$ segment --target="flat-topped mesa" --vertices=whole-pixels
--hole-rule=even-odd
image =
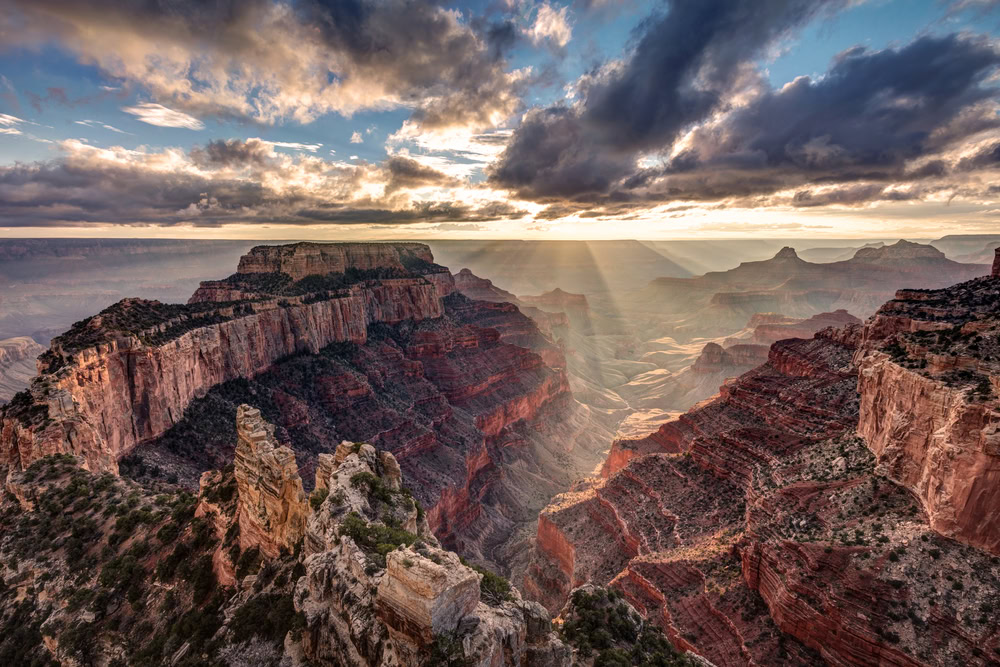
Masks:
[[[455,281],[447,268],[434,263],[429,246],[417,243],[302,243],[277,246],[257,246],[241,258],[236,273],[223,280],[203,281],[188,303],[257,299],[269,296],[292,296],[315,292],[341,291],[351,286],[376,281],[394,281],[409,280],[415,285],[427,282],[435,286],[439,297],[449,295],[455,288]]]
[[[280,445],[274,437],[274,426],[265,421],[258,410],[245,404],[238,407],[236,420],[237,440],[234,469],[238,493],[238,516],[241,551],[256,547],[267,558],[278,558],[283,550],[290,553],[304,536],[309,510],[309,506],[298,471],[294,453],[290,448]]]
[[[350,244],[379,247],[376,251],[401,263],[410,262],[411,269],[375,268],[294,281],[286,274],[235,274],[242,278],[229,285],[237,290],[223,297],[239,301],[217,301],[217,293],[184,305],[128,298],[77,324],[56,339],[38,362],[39,376],[0,413],[0,464],[20,468],[47,454],[72,453],[81,456],[87,469],[117,471],[117,461],[139,443],[160,436],[181,419],[190,402],[214,386],[233,379],[252,377],[270,368],[277,360],[298,353],[315,353],[334,342],[366,343],[369,324],[436,319],[444,315],[442,296],[452,283],[448,270],[426,261],[420,244]],[[283,257],[281,248],[272,252]]]
[[[900,240],[895,244],[878,247],[864,247],[859,249],[850,261],[871,263],[890,262],[919,262],[923,261],[938,262],[946,259],[945,254],[934,246]]]
[[[311,275],[322,275],[334,273],[343,273],[350,269],[367,270],[385,268],[411,270],[419,265],[433,264],[433,256],[428,246],[420,243],[319,243],[304,242],[278,246],[257,246],[241,258],[238,269],[238,273],[284,273],[296,281]]]
[[[768,361],[768,347],[763,345],[745,344],[737,344],[725,349],[716,343],[707,343],[704,347],[701,354],[691,368],[695,374],[705,374],[731,372],[737,374]]]

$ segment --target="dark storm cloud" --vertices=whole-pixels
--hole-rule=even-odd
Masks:
[[[778,91],[768,91],[748,106],[731,115],[719,133],[710,129],[695,139],[693,151],[703,153],[708,160],[695,160],[694,164],[773,167],[788,166],[820,173],[884,170],[889,174],[908,160],[944,147],[943,143],[965,138],[979,131],[1000,126],[995,112],[970,113],[979,103],[996,97],[997,89],[981,84],[1000,61],[1000,55],[988,41],[952,36],[942,38],[924,37],[901,49],[869,52],[859,47],[839,56],[832,69],[817,82],[803,76]]]
[[[491,173],[492,182],[535,197],[566,196],[573,188],[574,180],[579,179],[581,192],[589,192],[626,176],[632,168],[635,151],[667,147],[680,132],[713,112],[737,83],[749,73],[746,62],[760,54],[763,49],[819,13],[842,7],[844,0],[763,0],[749,4],[740,0],[674,0],[665,14],[652,16],[641,25],[635,50],[624,64],[595,74],[581,84],[581,106],[570,110],[557,107],[529,114]],[[552,132],[558,136],[536,150],[534,142],[520,140],[519,133],[536,137]],[[589,145],[582,152],[578,143]]]
[[[709,201],[734,197],[754,206],[753,200],[790,187],[870,182],[851,189],[812,193],[803,189],[792,203],[799,206],[910,198],[897,190],[886,190],[887,183],[939,179],[998,165],[995,145],[958,162],[946,158],[948,150],[982,132],[999,128],[996,85],[988,80],[1000,62],[1000,54],[988,39],[971,36],[922,37],[902,48],[871,51],[856,47],[839,55],[823,78],[801,77],[776,91],[760,85],[746,87],[746,103],[726,107],[726,92],[742,88],[748,79],[746,60],[820,10],[837,4],[762,2],[759,16],[744,15],[745,2],[674,3],[668,15],[649,21],[629,62],[584,82],[579,106],[530,111],[489,174],[493,183],[541,201],[654,203],[682,199]],[[689,131],[682,150],[659,167],[637,168],[637,158],[644,154],[669,153],[676,140]]]

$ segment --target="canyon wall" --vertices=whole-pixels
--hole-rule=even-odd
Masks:
[[[440,318],[444,312],[437,286],[422,277],[363,281],[333,295],[265,298],[207,309],[201,304],[196,311],[131,332],[109,328],[103,320],[127,320],[131,311],[155,310],[159,303],[125,300],[86,322],[78,329],[54,340],[30,388],[30,396],[24,396],[0,416],[0,462],[24,467],[43,455],[65,452],[81,455],[90,469],[117,471],[117,460],[140,442],[157,437],[178,421],[191,401],[219,383],[242,377],[251,377],[269,368],[277,360],[296,353],[315,353],[331,343],[345,341],[365,343],[369,324]],[[99,342],[81,347],[77,338],[87,341],[95,337]]]
[[[912,491],[920,501],[932,527],[941,533],[1000,555],[1000,400],[996,399],[1000,381],[1000,361],[996,358],[998,325],[994,314],[1000,291],[1000,281],[995,276],[936,291],[900,290],[896,299],[884,305],[865,329],[865,347],[859,354],[859,391],[862,398],[857,433],[866,440],[884,474]]]

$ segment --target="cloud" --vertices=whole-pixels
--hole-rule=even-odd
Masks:
[[[323,145],[322,143],[318,143],[314,144],[294,142],[271,141],[256,139],[249,139],[246,141],[260,141],[276,147],[286,148],[294,150],[307,151],[315,154]]]
[[[456,184],[456,180],[446,174],[407,157],[399,156],[392,156],[384,164],[390,176],[390,180],[386,187],[386,191],[390,192],[404,188],[411,188],[430,185],[440,186]]]
[[[329,161],[308,152],[279,153],[276,143],[255,139],[215,140],[186,152],[175,148],[156,151],[96,147],[77,139],[60,142],[60,159],[0,167],[0,226],[86,225],[92,223],[131,225],[205,225],[282,223],[287,224],[405,224],[421,222],[476,222],[524,216],[524,212],[502,200],[502,193],[468,187],[450,176],[408,158],[395,156],[383,163]]]
[[[625,61],[610,64],[578,82],[579,104],[572,108],[554,107],[526,115],[505,155],[494,168],[491,177],[495,183],[534,197],[566,195],[574,179],[580,179],[583,192],[628,176],[638,151],[668,147],[686,127],[705,119],[739,89],[756,80],[750,61],[767,47],[821,13],[842,7],[847,0],[774,0],[764,3],[747,3],[740,0],[676,0],[665,14],[654,14],[641,25],[635,49]],[[538,137],[552,131],[558,132],[559,139],[545,141],[545,148],[534,152],[529,142],[520,140],[518,134]]]
[[[26,122],[22,119],[11,115],[5,114],[0,114],[0,126],[6,127],[10,127],[14,125],[20,124]]]
[[[567,17],[568,7],[555,9],[546,1],[538,7],[534,23],[526,32],[530,39],[536,44],[549,43],[560,48],[565,47],[570,41],[572,33]]]
[[[73,123],[94,128],[101,128],[121,134],[132,134],[102,122],[93,120],[77,120]]]
[[[360,132],[354,131],[350,138],[350,143],[354,144],[358,144],[363,143],[364,140]]]
[[[827,73],[817,78],[801,77],[775,90],[768,85],[752,63],[764,50],[819,13],[838,8],[843,3],[779,0],[754,6],[721,0],[710,2],[675,2],[670,12],[647,23],[631,56],[580,79],[576,104],[529,110],[503,153],[488,169],[490,183],[551,206],[542,214],[647,207],[661,202],[718,201],[740,206],[862,206],[873,202],[984,196],[991,171],[999,168],[1000,119],[995,74],[1000,63],[1000,52],[990,39],[973,35],[924,36],[903,47],[874,51],[856,47],[837,55]]]
[[[123,108],[122,111],[134,115],[142,122],[155,126],[196,130],[202,130],[205,126],[203,122],[196,118],[185,113],[173,110],[156,103],[146,103]]]
[[[428,2],[404,0],[255,0],[205,3],[200,0],[173,0],[169,2],[45,0],[8,0],[0,17],[0,33],[7,48],[31,47],[53,42],[115,80],[140,85],[155,103],[198,117],[221,116],[271,123],[290,119],[304,124],[330,112],[348,115],[367,109],[411,108],[415,119],[430,124],[493,124],[517,111],[521,100],[514,90],[523,75],[507,71],[496,47],[496,39],[480,31],[459,12]]]

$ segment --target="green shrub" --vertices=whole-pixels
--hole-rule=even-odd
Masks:
[[[329,489],[325,488],[315,489],[310,496],[309,501],[313,510],[317,510],[327,498],[329,494]]]

